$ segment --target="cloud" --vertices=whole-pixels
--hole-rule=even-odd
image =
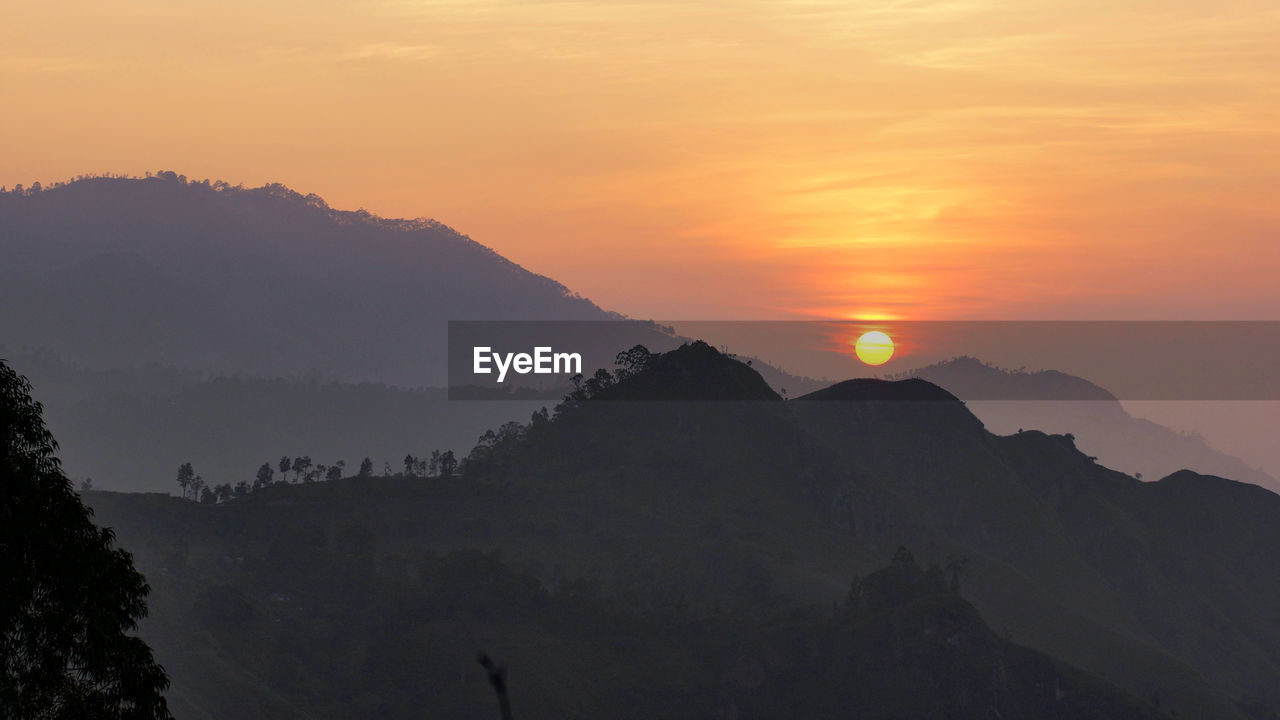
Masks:
[[[402,44],[391,42],[379,42],[359,46],[344,54],[342,58],[346,60],[375,60],[418,61],[430,59],[439,56],[444,50],[440,47],[435,45],[421,44]]]
[[[31,74],[77,72],[93,68],[97,64],[87,59],[70,56],[42,55],[9,55],[0,57],[0,73]]]

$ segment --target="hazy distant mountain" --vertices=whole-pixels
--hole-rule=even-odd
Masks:
[[[985,400],[1032,400],[1115,401],[1115,396],[1105,389],[1087,380],[1054,370],[1015,371],[999,368],[972,357],[959,357],[906,372],[908,376],[922,378],[948,389],[962,400],[981,398]]]
[[[109,370],[88,370],[42,354],[9,354],[5,359],[31,379],[44,406],[47,423],[59,440],[64,470],[77,481],[91,476],[97,488],[139,492],[178,492],[173,480],[179,464],[190,462],[206,481],[215,484],[251,481],[262,462],[277,462],[281,456],[312,456],[317,463],[333,464],[342,459],[351,468],[368,455],[380,471],[386,461],[399,468],[406,454],[423,456],[434,450],[467,451],[485,430],[510,420],[524,420],[549,401],[449,402],[444,388],[399,388],[377,383],[342,383],[292,379],[207,375],[154,366]]]
[[[913,548],[923,564],[957,569],[961,590],[996,634],[1065,661],[1125,689],[1133,697],[1183,718],[1272,718],[1280,702],[1280,496],[1254,486],[1187,472],[1145,483],[1100,465],[1078,450],[1069,437],[1035,431],[994,436],[953,395],[924,381],[853,380],[785,402],[750,369],[699,343],[648,360],[634,376],[571,397],[556,415],[498,429],[471,452],[460,478],[347,480],[310,486],[280,486],[219,506],[199,506],[169,498],[108,496],[94,504],[156,581],[156,624],[145,628],[187,702],[223,704],[225,682],[307,715],[375,707],[379,693],[390,693],[389,717],[437,704],[451,717],[480,716],[463,708],[484,689],[457,668],[480,642],[519,660],[532,716],[600,716],[622,706],[647,715],[777,717],[831,695],[896,698],[867,716],[919,717],[896,702],[955,690],[971,700],[928,715],[961,717],[979,710],[965,669],[1000,657],[984,651],[949,663],[930,653],[954,643],[991,642],[950,600],[853,630],[871,646],[827,640],[803,619],[848,597],[849,578],[876,571],[898,545]],[[901,694],[886,695],[869,648],[897,644],[904,677],[916,677]],[[352,666],[337,656],[385,681],[378,689],[342,685]],[[1057,717],[1130,717],[1139,711],[1068,710],[1050,704]],[[499,554],[517,578],[479,558],[447,559],[470,548]],[[475,603],[461,606],[439,595],[464,580]],[[438,679],[410,703],[402,697],[425,672]],[[824,677],[785,677],[785,667],[833,670]],[[990,679],[1024,676],[1012,662]],[[815,710],[807,716],[838,717],[841,707]],[[715,637],[730,638],[727,666]],[[200,622],[202,641],[188,639],[192,622]]]
[[[412,386],[443,385],[445,322],[452,319],[606,319],[615,317],[547,277],[534,274],[446,226],[430,220],[385,220],[365,213],[332,210],[317,195],[304,196],[279,185],[250,189],[190,182],[170,173],[147,179],[89,178],[37,192],[0,194],[0,337],[10,349],[45,349],[90,368],[135,366],[150,362],[191,369],[288,377],[309,374],[324,379],[367,380]]]
[[[465,451],[485,428],[528,416],[540,403],[446,403],[446,323],[450,320],[621,320],[547,277],[533,274],[452,229],[429,220],[403,221],[331,209],[319,198],[275,185],[252,189],[191,182],[170,172],[146,179],[90,178],[36,191],[0,193],[0,351],[34,382],[48,409],[48,423],[62,441],[65,468],[77,479],[92,475],[102,486],[128,490],[168,489],[177,464],[191,461],[211,481],[236,483],[272,456],[306,454],[355,462],[367,454],[380,463],[442,447]],[[655,326],[628,324],[616,332],[635,333],[621,346],[641,342],[658,351],[677,342]],[[615,350],[615,339],[582,334],[578,351]]]
[[[144,179],[95,178],[35,192],[0,194],[0,349],[37,383],[59,385],[44,392],[51,426],[62,437],[68,470],[118,488],[161,488],[178,462],[196,462],[212,480],[235,482],[254,469],[265,452],[382,456],[439,447],[465,448],[484,427],[528,416],[526,405],[445,409],[440,391],[404,395],[367,385],[342,389],[329,381],[370,382],[415,387],[444,385],[445,324],[448,319],[619,319],[546,277],[535,275],[437,222],[383,220],[366,213],[335,211],[318,199],[277,186],[249,189],[186,182],[174,174]],[[970,407],[998,433],[1031,428],[1075,434],[1081,447],[1113,467],[1153,479],[1185,467],[1280,489],[1274,479],[1194,438],[1130,416],[1104,389],[1060,372],[1010,373],[963,358],[917,372],[960,396],[1019,397],[1016,403],[974,401]],[[336,443],[333,417],[371,406],[374,396],[396,410],[377,414]],[[788,388],[793,396],[818,386],[757,361],[755,369],[776,389]],[[672,346],[674,340],[655,331],[634,338],[656,350]],[[294,381],[287,393],[282,384],[252,388],[254,376]],[[1066,394],[1089,402],[1033,401]],[[218,375],[246,374],[234,383],[214,384]]]
[[[1078,448],[1110,467],[1152,480],[1185,469],[1257,484],[1280,493],[1280,482],[1246,462],[1213,448],[1201,436],[1180,433],[1146,419],[1133,417],[1109,391],[1081,378],[1055,371],[1015,371],[994,367],[972,357],[960,357],[906,373],[940,385],[966,401],[970,410],[993,432],[1008,435],[1022,429],[1074,435]]]
[[[49,425],[62,442],[64,466],[77,479],[92,475],[102,487],[133,490],[169,490],[177,464],[191,461],[209,481],[236,483],[273,456],[307,454],[356,464],[366,454],[381,463],[439,448],[465,450],[485,428],[527,416],[538,405],[490,402],[448,404],[445,399],[446,321],[463,319],[618,319],[546,277],[531,273],[454,230],[433,221],[384,220],[365,213],[332,210],[322,200],[275,185],[252,189],[193,182],[169,173],[146,179],[92,178],[27,193],[0,193],[0,352],[33,381],[46,406]]]

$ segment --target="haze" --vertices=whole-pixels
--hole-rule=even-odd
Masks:
[[[0,184],[62,181],[85,172],[141,173],[161,168],[252,185],[275,181],[322,195],[336,208],[364,207],[383,216],[433,216],[607,307],[635,316],[717,318],[1274,318],[1280,141],[1275,76],[1280,67],[1280,10],[1271,2],[1008,2],[405,2],[269,2],[11,2],[0,35],[0,129],[6,141]]]

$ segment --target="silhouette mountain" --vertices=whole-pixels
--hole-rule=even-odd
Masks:
[[[449,402],[444,388],[399,388],[377,383],[341,383],[299,379],[212,376],[156,366],[91,371],[46,354],[17,354],[6,358],[30,377],[45,408],[48,423],[58,437],[67,473],[78,481],[90,475],[98,488],[137,492],[172,491],[175,468],[189,461],[210,485],[251,481],[260,463],[308,454],[324,464],[344,460],[350,466],[369,455],[379,469],[386,460],[398,466],[407,452],[421,457],[436,449],[466,451],[485,430],[513,419],[527,417],[547,401]]]
[[[723,354],[704,342],[695,341],[656,356],[643,371],[624,382],[609,387],[595,396],[600,401],[631,400],[662,401],[777,401],[782,399],[755,370]]]
[[[923,717],[969,718],[1022,717],[1154,718],[1163,716],[1156,707],[1124,695],[1103,681],[1001,638],[986,625],[975,608],[947,586],[945,572],[937,565],[923,571],[909,551],[900,548],[890,565],[854,582],[840,618],[815,644],[820,649],[808,658],[789,657],[769,670],[803,686],[793,717],[856,717],[860,718]]]
[[[958,398],[939,386],[915,378],[897,381],[889,381],[871,378],[859,378],[844,381],[797,398],[812,401],[876,402],[919,401],[954,403]]]
[[[341,484],[281,488],[264,506],[250,501],[231,503],[217,520],[204,508],[170,498],[90,493],[100,513],[131,519],[136,538],[160,542],[175,529],[143,530],[140,516],[187,524],[192,551],[161,550],[156,595],[166,598],[143,633],[158,640],[175,682],[174,711],[186,717],[293,718],[349,713],[363,716],[489,718],[496,713],[483,676],[469,676],[475,643],[497,648],[511,672],[507,680],[516,718],[584,717],[900,718],[904,717],[1161,718],[1159,709],[1104,680],[1000,637],[989,628],[972,605],[948,588],[938,566],[924,571],[902,550],[890,565],[856,581],[833,613],[813,607],[788,607],[759,570],[740,578],[709,565],[702,569],[715,575],[709,586],[728,581],[742,603],[710,611],[683,607],[679,598],[650,605],[623,587],[602,589],[597,574],[550,583],[533,575],[524,560],[514,564],[493,553],[465,549],[422,554],[407,579],[372,569],[371,564],[418,548],[420,540],[397,531],[396,543],[359,516],[406,501],[417,511],[459,491],[373,478],[357,495]],[[236,561],[217,557],[247,547],[225,533],[234,527],[259,538],[267,508],[278,510],[271,544]],[[339,529],[318,523],[309,510],[340,508]],[[546,530],[524,531],[533,544],[547,543]],[[464,510],[463,525],[476,521],[475,510]],[[611,571],[628,576],[625,560]]]
[[[446,226],[431,220],[386,220],[364,212],[336,211],[315,195],[304,196],[277,184],[252,189],[188,181],[170,172],[146,179],[87,178],[36,193],[0,193],[0,223],[6,236],[0,247],[0,332],[10,349],[43,349],[92,369],[139,366],[151,362],[187,369],[292,377],[307,373],[326,379],[369,380],[409,386],[443,385],[445,320],[473,319],[604,319],[617,318],[547,277],[534,274]]]
[[[1004,400],[1063,400],[1078,401],[1091,400],[1116,401],[1115,397],[1107,390],[1087,380],[1054,370],[1024,371],[1010,371],[990,365],[970,356],[962,356],[911,371],[910,376],[924,379],[948,389],[965,399]]]
[[[1058,678],[1040,659],[1020,666],[1008,638],[1111,684],[1182,718],[1268,718],[1280,707],[1280,496],[1252,485],[1185,472],[1148,484],[1104,467],[1078,450],[1071,437],[1032,431],[1001,437],[988,432],[957,397],[922,380],[846,382],[786,403],[764,392],[753,370],[703,344],[691,344],[650,360],[622,379],[602,377],[556,411],[487,435],[468,457],[461,478],[422,480],[388,478],[278,487],[217,507],[143,496],[96,495],[95,509],[136,552],[141,567],[166,570],[154,594],[157,623],[149,641],[192,671],[174,674],[174,687],[216,704],[217,681],[236,682],[218,663],[286,663],[291,651],[263,653],[232,627],[208,626],[219,647],[216,663],[180,639],[201,588],[213,582],[235,586],[258,616],[282,618],[270,641],[290,649],[304,636],[363,643],[352,617],[412,617],[415,594],[372,610],[357,594],[384,582],[386,597],[417,556],[478,548],[501,556],[524,580],[495,576],[467,581],[537,608],[558,602],[602,603],[618,616],[570,613],[558,622],[474,597],[484,621],[453,632],[441,618],[416,627],[414,638],[471,667],[477,647],[457,648],[461,638],[526,637],[489,651],[511,660],[513,703],[586,716],[603,706],[582,700],[579,673],[606,676],[651,715],[729,712],[719,691],[734,686],[739,707],[794,707],[830,688],[848,686],[846,700],[875,685],[876,648],[890,647],[909,682],[878,697],[901,718],[913,691],[930,704],[951,696],[978,698],[980,677],[1017,678],[1012,695],[1054,702]],[[924,564],[953,568],[964,599],[995,633],[981,629],[963,603],[910,595],[880,607],[889,614],[849,630],[870,644],[822,645],[835,631],[779,619],[845,600],[849,577],[875,572],[899,545],[914,548]],[[297,681],[284,674],[267,685],[290,702],[314,703],[328,697],[330,680]],[[694,690],[685,680],[704,673],[716,630],[733,639],[735,661]],[[1072,710],[1050,704],[1051,717],[1131,717],[1135,711]],[[619,655],[582,640],[570,627],[618,641]],[[945,654],[952,636],[981,649],[963,657]],[[518,589],[540,585],[556,589],[550,602]],[[407,649],[389,651],[388,664],[415,656]],[[953,716],[989,707],[974,699]],[[518,665],[529,669],[531,685],[519,686]],[[187,557],[174,556],[179,539],[192,549]],[[803,678],[784,675],[788,666],[806,669]],[[845,668],[820,680],[823,667]],[[476,558],[456,567],[487,567]],[[813,717],[836,715],[815,705]]]
[[[334,211],[315,195],[305,196],[278,185],[249,189],[188,181],[172,172],[146,179],[88,178],[33,193],[0,193],[0,339],[0,352],[16,362],[45,398],[50,425],[61,438],[67,471],[123,489],[162,488],[177,463],[193,461],[215,482],[236,482],[252,472],[265,453],[331,452],[335,458],[368,454],[395,459],[424,441],[434,447],[465,448],[483,429],[531,412],[526,404],[447,409],[430,391],[405,393],[356,383],[373,382],[413,387],[444,385],[446,319],[618,319],[548,278],[531,273],[445,226],[429,220],[385,220],[363,212]],[[1279,482],[1202,441],[1132,417],[1102,388],[1061,373],[1009,373],[963,358],[917,372],[962,397],[1017,397],[1018,403],[973,402],[970,407],[994,430],[1005,434],[1024,427],[1076,435],[1081,448],[1113,467],[1155,478],[1185,467],[1280,489]],[[757,362],[755,367],[775,388],[810,389],[815,383]],[[340,430],[340,420],[377,402],[397,410],[362,422],[359,432]],[[291,379],[293,387],[242,378],[236,382],[270,387],[237,388],[209,376],[230,374]],[[671,338],[654,331],[633,339],[659,351],[675,345]],[[1090,402],[1029,402],[1034,398],[1089,397]]]
[[[1199,436],[1179,433],[1155,422],[1132,416],[1110,392],[1084,379],[1052,370],[1030,372],[1001,369],[971,357],[962,357],[910,371],[908,375],[940,385],[968,402],[969,408],[994,432],[1007,435],[1021,429],[1035,429],[1058,434],[1072,433],[1081,449],[1107,466],[1155,479],[1186,468],[1249,482],[1280,492],[1280,481],[1235,457],[1215,449]]]
[[[1261,489],[1184,472],[1148,485],[1106,468],[1077,450],[1071,437],[1026,432],[1006,439],[992,434],[952,394],[919,380],[846,382],[784,404],[727,402],[756,399],[745,394],[706,404],[694,389],[710,383],[717,364],[732,361],[707,347],[663,356],[682,368],[662,373],[696,380],[650,392],[653,400],[677,400],[638,410],[585,403],[513,444],[505,463],[482,456],[476,479],[529,477],[534,484],[571,476],[583,488],[593,475],[625,494],[633,481],[650,492],[660,487],[687,500],[690,492],[715,513],[734,506],[744,515],[788,519],[785,528],[752,526],[751,532],[761,543],[799,537],[815,506],[829,509],[828,522],[842,523],[869,540],[909,539],[912,546],[948,548],[982,566],[983,579],[972,591],[977,606],[1032,645],[1112,677],[1141,694],[1177,694],[1187,706],[1210,701],[1190,698],[1198,672],[1221,684],[1231,697],[1276,696],[1268,689],[1280,675],[1274,612],[1258,614],[1258,601],[1280,598],[1275,551],[1280,549],[1280,497]],[[1195,519],[1208,501],[1171,500],[1165,489],[1190,477],[1217,503],[1242,510],[1243,525],[1221,512],[1222,529]],[[1104,521],[1089,525],[1072,513],[1093,503],[1109,509]],[[613,393],[642,388],[657,382],[641,375],[620,382]],[[1150,583],[1123,582],[1111,562],[1114,554],[1129,555],[1122,574]],[[1178,555],[1190,536],[1212,550]],[[1243,558],[1237,556],[1243,536],[1258,544]],[[1046,495],[1044,482],[1051,477],[1068,478]],[[1027,442],[1036,449],[1032,461],[1020,453]],[[1111,535],[1101,549],[1097,535],[1104,527]],[[1250,589],[1216,592],[1218,586]],[[1168,566],[1184,566],[1171,578]],[[689,513],[687,504],[670,513]]]

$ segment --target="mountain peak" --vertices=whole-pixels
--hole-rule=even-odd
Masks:
[[[914,401],[959,402],[958,398],[937,385],[918,378],[911,378],[893,381],[870,378],[857,378],[844,381],[823,389],[801,396],[796,400],[817,401]]]
[[[1101,400],[1116,401],[1115,396],[1105,389],[1085,379],[1055,370],[1030,371],[1023,369],[1005,369],[970,356],[961,356],[910,371],[905,375],[927,380],[947,388],[961,398],[973,400]]]
[[[444,330],[447,320],[608,320],[617,318],[552,279],[527,270],[464,235],[436,221],[384,219],[363,210],[335,210],[317,195],[297,192],[277,183],[254,188],[187,179],[169,172],[147,178],[87,177],[41,189],[0,193],[0,335],[15,346],[48,351],[88,367],[128,367],[160,362],[183,370],[233,372],[271,376],[315,375],[328,378],[419,386],[440,384],[446,367]],[[28,298],[47,296],[49,286],[61,290],[34,306]],[[129,273],[113,272],[123,261]]]
[[[751,367],[700,340],[684,344],[668,352],[652,356],[643,369],[594,396],[603,400],[643,400],[666,401],[676,400],[749,401],[778,401],[782,399]]]

